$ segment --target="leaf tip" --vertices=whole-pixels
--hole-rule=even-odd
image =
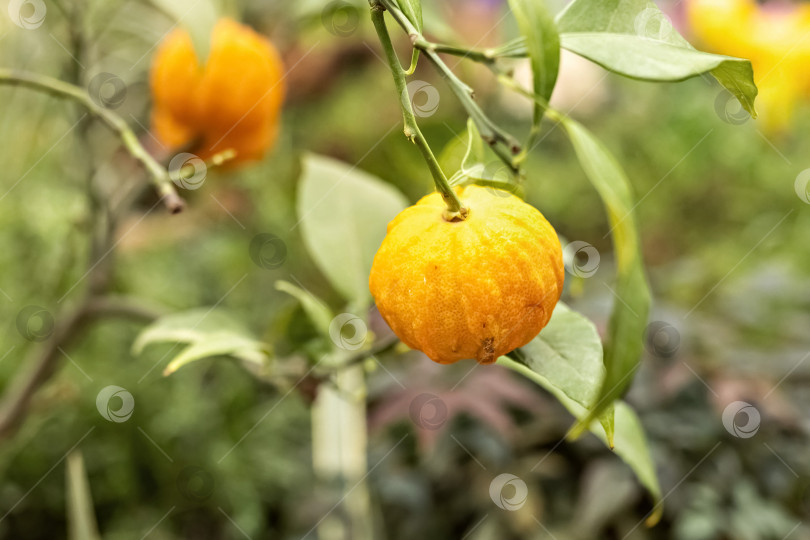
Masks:
[[[645,522],[645,526],[649,528],[653,527],[659,523],[662,517],[663,509],[660,501],[653,509],[652,513],[646,518]]]

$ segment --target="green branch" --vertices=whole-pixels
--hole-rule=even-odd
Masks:
[[[177,213],[183,210],[184,202],[177,193],[167,170],[156,161],[139,142],[136,135],[122,118],[108,109],[94,102],[88,93],[79,87],[51,77],[18,71],[6,68],[0,68],[0,84],[25,87],[44,92],[56,97],[70,99],[84,106],[90,113],[98,118],[116,133],[132,157],[141,163],[148,172],[155,187],[168,210],[172,213]]]
[[[492,62],[486,59],[488,52],[466,51],[460,48],[446,45],[437,45],[426,40],[419,31],[402,12],[389,0],[378,0],[391,14],[394,19],[409,36],[414,47],[423,52],[426,57],[440,73],[478,128],[482,138],[488,143],[501,160],[516,173],[517,167],[512,157],[513,154],[518,154],[521,150],[519,142],[511,135],[499,127],[488,117],[474,100],[472,89],[457,77],[437,53],[442,52],[464,56],[468,55],[475,60]]]
[[[497,59],[504,58],[524,58],[528,57],[528,53],[525,42],[525,38],[521,37],[496,47],[481,50],[477,49],[469,49],[457,46],[424,41],[425,45],[438,53],[448,54],[488,65],[494,64]]]
[[[436,188],[442,196],[448,208],[446,219],[451,220],[464,219],[468,211],[462,204],[453,190],[425,138],[418,126],[411,101],[408,95],[405,73],[396,54],[384,21],[383,6],[379,3],[371,0],[371,18],[380,41],[393,76],[398,95],[399,93],[404,123],[404,133],[419,149],[427,163],[433,177]]]

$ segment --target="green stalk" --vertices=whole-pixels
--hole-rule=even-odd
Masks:
[[[477,49],[469,49],[447,44],[429,42],[423,39],[424,45],[429,48],[438,53],[442,53],[451,55],[488,65],[493,65],[498,58],[524,58],[528,56],[525,43],[525,39],[521,37],[494,48],[489,48],[481,50]]]
[[[437,53],[441,53],[470,59],[474,61],[486,64],[494,62],[495,58],[490,50],[473,50],[446,44],[433,43],[422,39],[421,48],[427,48]]]
[[[470,57],[476,61],[487,57],[487,52],[466,51],[457,47],[433,44],[427,41],[402,12],[388,0],[376,0],[383,7],[389,11],[395,20],[409,36],[415,48],[421,50],[442,76],[467,112],[476,124],[483,139],[488,143],[499,158],[516,173],[518,169],[511,156],[520,152],[521,148],[517,140],[511,135],[502,129],[490,119],[473,99],[473,91],[469,86],[458,78],[442,59],[438,56],[437,52],[447,52],[453,54],[469,53]],[[499,143],[506,147],[499,146]]]
[[[387,29],[385,23],[382,4],[371,0],[371,18],[387,59],[400,99],[406,137],[418,147],[424,158],[432,175],[437,190],[442,196],[448,208],[445,218],[450,221],[464,219],[468,212],[454,192],[419,127],[414,113],[411,101],[408,97],[405,73],[396,54]]]
[[[167,170],[154,159],[139,142],[136,135],[122,118],[110,110],[96,103],[82,88],[48,76],[23,72],[0,67],[0,84],[25,87],[44,92],[56,97],[70,99],[78,103],[87,109],[89,113],[98,118],[117,134],[121,141],[132,157],[141,163],[148,172],[157,191],[164,203],[171,213],[179,213],[184,207],[184,203],[177,193]]]

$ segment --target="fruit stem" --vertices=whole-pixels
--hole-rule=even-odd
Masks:
[[[177,193],[167,170],[157,162],[141,144],[135,134],[124,120],[118,115],[94,101],[86,91],[79,87],[51,77],[4,68],[0,68],[0,84],[25,87],[50,94],[56,97],[70,99],[85,107],[89,113],[98,118],[116,133],[132,157],[141,163],[148,172],[167,209],[173,214],[182,211],[184,207],[184,202]]]
[[[442,196],[447,206],[445,217],[448,221],[464,220],[468,213],[468,209],[462,205],[461,201],[453,190],[418,125],[409,96],[404,71],[394,49],[391,39],[386,26],[383,12],[385,8],[378,0],[370,0],[372,21],[386,56],[400,100],[404,124],[404,132],[408,139],[415,144],[422,154],[432,175],[437,190]]]

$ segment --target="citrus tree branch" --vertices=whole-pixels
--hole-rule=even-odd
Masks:
[[[30,367],[24,372],[19,374],[4,394],[0,407],[0,441],[13,435],[27,415],[33,396],[42,385],[49,380],[56,370],[62,356],[68,354],[64,351],[83,335],[92,323],[111,318],[121,318],[134,320],[140,322],[151,322],[163,313],[159,310],[122,297],[89,295],[82,303],[69,313],[60,318],[51,335],[38,350],[34,350],[25,364]]]
[[[521,147],[517,139],[501,128],[487,116],[473,98],[474,92],[467,84],[460,80],[444,61],[438,56],[438,52],[445,52],[462,56],[470,55],[473,60],[492,62],[487,59],[487,52],[466,51],[460,48],[451,46],[434,44],[426,40],[421,33],[401,11],[389,0],[378,0],[383,7],[390,12],[393,18],[409,36],[414,47],[423,52],[425,56],[443,77],[457,98],[475,123],[482,137],[490,146],[500,159],[516,173],[518,168],[511,155],[520,153]]]
[[[99,119],[118,135],[122,143],[132,157],[143,165],[149,174],[156,189],[170,213],[177,213],[183,210],[184,202],[177,193],[168,171],[155,160],[139,142],[136,135],[122,118],[110,110],[96,103],[82,88],[51,77],[4,68],[0,68],[0,84],[26,87],[49,94],[56,97],[70,99],[84,106],[91,114]]]
[[[371,18],[380,41],[395,82],[397,93],[399,94],[404,123],[404,133],[419,149],[427,163],[432,175],[437,189],[447,205],[449,219],[464,218],[467,212],[453,190],[418,125],[408,93],[404,72],[394,49],[385,23],[382,4],[374,0],[370,0],[371,8]]]

